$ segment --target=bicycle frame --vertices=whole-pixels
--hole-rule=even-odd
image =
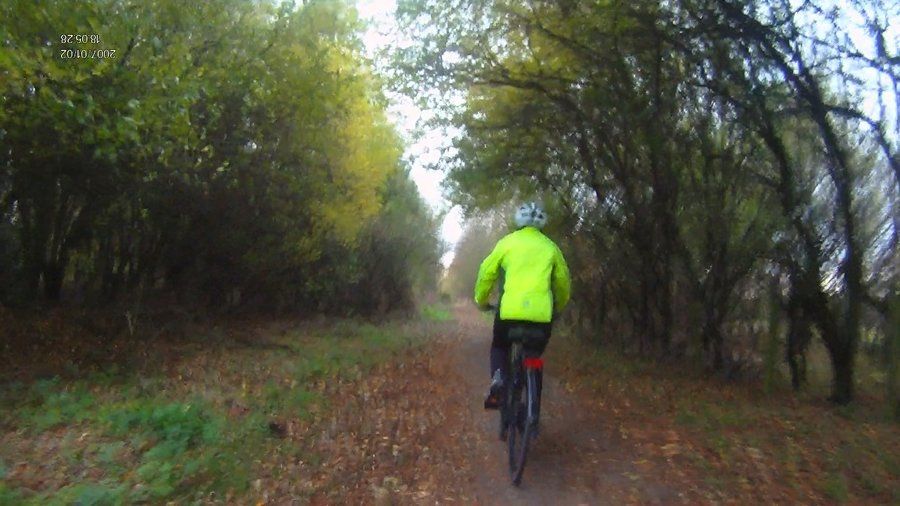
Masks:
[[[526,421],[529,425],[533,425],[538,421],[540,404],[540,394],[536,372],[543,370],[543,360],[539,357],[528,357],[526,352],[523,361],[525,372],[527,391],[527,417]]]
[[[539,356],[527,352],[526,348],[543,348],[547,338],[544,331],[526,326],[514,326],[509,329],[507,337],[511,343],[508,368],[506,377],[507,383],[505,399],[501,406],[501,438],[505,436],[507,440],[509,453],[509,465],[512,482],[515,486],[520,485],[530,441],[536,434],[540,411],[540,387],[537,373],[543,369],[543,361]],[[523,386],[526,396],[523,407],[521,401]],[[497,307],[489,304],[488,309],[496,311]],[[520,406],[525,408],[523,414],[518,413]]]
[[[509,337],[512,342],[510,350],[510,360],[508,376],[510,381],[505,402],[503,408],[504,412],[501,420],[506,430],[509,453],[509,466],[513,484],[518,486],[521,481],[530,441],[535,435],[539,418],[540,398],[537,372],[543,369],[543,360],[525,349],[524,343],[529,343],[531,339],[543,339],[543,333],[524,327],[515,327],[509,331]],[[524,407],[522,400],[523,389],[525,394]]]
[[[513,345],[510,352],[511,358],[510,370],[515,372],[511,375],[514,392],[514,397],[517,392],[524,387],[526,395],[526,424],[533,424],[538,420],[540,404],[539,391],[536,372],[542,370],[543,366],[543,360],[539,357],[529,357],[527,352],[524,351],[519,343]],[[515,359],[521,356],[522,360]]]

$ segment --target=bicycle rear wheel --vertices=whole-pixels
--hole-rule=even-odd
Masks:
[[[507,415],[507,439],[508,445],[509,467],[512,483],[516,486],[520,485],[527,457],[532,428],[530,422],[528,424],[525,394],[527,390],[526,379],[522,365],[522,347],[514,345],[511,350],[511,386],[508,390]]]
[[[520,486],[524,471],[530,442],[532,438],[533,427],[529,423],[524,423],[524,430],[510,430],[510,442],[509,446],[510,452],[510,475],[513,485]]]

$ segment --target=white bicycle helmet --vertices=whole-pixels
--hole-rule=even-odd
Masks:
[[[534,227],[540,229],[544,227],[547,220],[547,216],[540,204],[534,202],[530,202],[521,205],[517,210],[515,216],[515,222],[517,227],[533,226]]]

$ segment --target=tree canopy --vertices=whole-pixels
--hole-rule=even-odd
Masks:
[[[575,300],[580,301],[579,318],[600,339],[655,356],[703,356],[711,369],[728,373],[742,349],[756,349],[762,314],[772,306],[791,323],[783,339],[789,358],[803,354],[811,330],[821,338],[830,353],[834,375],[832,399],[845,403],[853,397],[853,365],[863,328],[887,329],[889,300],[898,296],[898,229],[898,39],[889,22],[899,14],[892,3],[854,1],[849,3],[709,0],[668,2],[459,0],[454,2],[415,0],[401,2],[397,15],[417,43],[398,49],[397,65],[407,76],[406,87],[442,106],[444,122],[460,129],[447,167],[451,198],[468,210],[484,209],[509,200],[542,196],[559,216],[550,232],[565,243],[576,281]]]
[[[351,3],[340,1],[285,2],[222,0],[207,2],[95,0],[80,3],[11,1],[0,7],[0,92],[4,101],[0,117],[0,269],[0,298],[10,303],[60,299],[67,295],[86,301],[109,301],[155,291],[173,293],[183,302],[285,308],[375,310],[374,297],[383,287],[358,283],[372,268],[370,250],[387,248],[397,258],[407,254],[411,260],[380,310],[409,304],[414,283],[433,283],[437,260],[436,222],[409,180],[402,158],[403,142],[387,119],[382,83],[364,54],[360,36],[363,25]],[[412,219],[419,226],[415,237],[403,234]]]

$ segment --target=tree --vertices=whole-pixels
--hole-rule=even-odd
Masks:
[[[475,0],[449,3],[424,0],[401,2],[397,15],[407,30],[431,34],[399,52],[398,63],[408,74],[407,89],[443,106],[445,121],[463,129],[448,167],[453,198],[462,205],[483,209],[514,195],[548,192],[563,213],[569,243],[577,253],[573,272],[587,271],[580,292],[604,313],[591,319],[610,329],[607,335],[625,335],[639,352],[667,356],[689,347],[696,333],[713,370],[721,369],[726,348],[753,345],[753,336],[741,335],[766,301],[763,278],[779,278],[786,271],[791,343],[787,357],[798,358],[812,322],[828,347],[834,372],[833,399],[843,404],[852,398],[852,367],[865,303],[886,314],[885,299],[897,275],[871,270],[896,258],[896,186],[884,184],[896,173],[896,141],[887,134],[892,112],[867,113],[862,101],[861,71],[880,72],[878,83],[896,83],[895,51],[884,37],[888,8],[880,4],[862,16],[877,50],[873,56],[837,36],[846,21],[809,1],[794,7],[785,2],[732,2],[724,0],[639,3]],[[888,189],[888,198],[871,198],[875,187]],[[878,84],[879,99],[897,90]],[[844,83],[829,78],[826,70],[846,78]]]
[[[12,2],[2,5],[0,69],[4,107],[0,119],[0,234],[15,233],[17,245],[0,253],[0,275],[20,279],[28,301],[55,301],[65,296],[66,289],[89,300],[107,302],[171,292],[183,303],[225,307],[236,304],[280,309],[318,307],[325,281],[342,288],[356,282],[355,271],[336,271],[336,279],[317,281],[317,268],[360,253],[377,221],[406,219],[381,210],[384,203],[413,198],[394,196],[410,190],[408,176],[397,171],[403,146],[386,117],[382,83],[363,54],[357,13],[348,2],[313,1],[302,4],[221,0],[196,4],[172,1],[93,0],[72,5],[65,2]],[[427,237],[436,227],[426,209],[411,204],[403,209]],[[60,33],[99,34],[103,42],[60,40]],[[113,58],[65,58],[99,49],[116,51]],[[397,279],[397,290],[409,290],[416,279]]]

